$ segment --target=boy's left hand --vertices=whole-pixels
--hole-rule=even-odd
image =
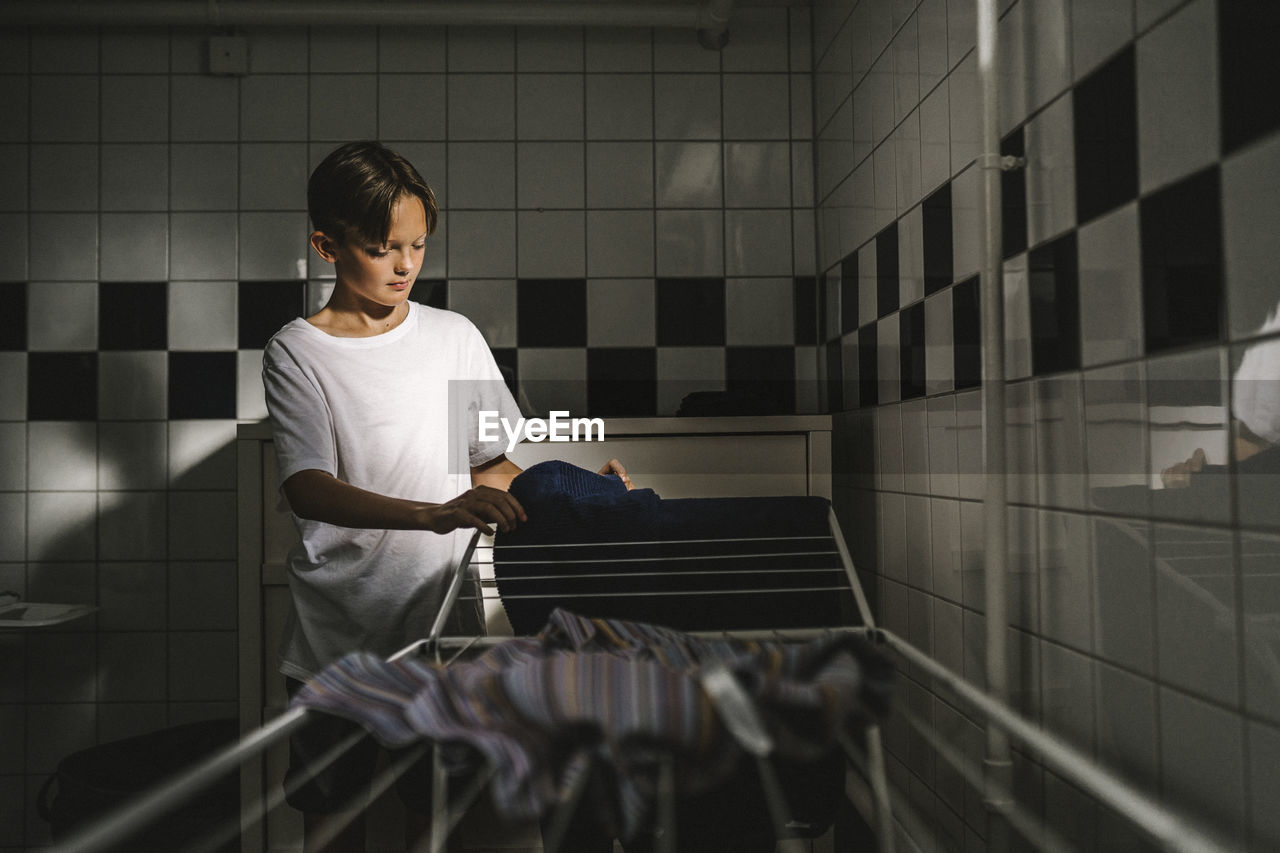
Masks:
[[[634,488],[624,466],[616,458],[612,458],[599,470],[598,474],[605,475],[613,474],[619,476],[628,491]]]

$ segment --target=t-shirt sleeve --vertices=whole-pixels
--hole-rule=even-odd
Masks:
[[[473,326],[469,326],[467,345],[469,373],[473,379],[468,388],[468,437],[469,463],[471,467],[481,466],[506,452],[507,437],[500,428],[496,431],[497,440],[482,440],[480,436],[480,413],[497,413],[496,418],[490,415],[490,423],[500,418],[514,425],[521,416],[519,408],[511,394],[487,344],[480,332]]]
[[[269,413],[278,465],[278,486],[299,470],[315,469],[337,476],[336,452],[330,412],[323,396],[315,385],[298,366],[271,348],[264,356],[263,378],[267,408]]]

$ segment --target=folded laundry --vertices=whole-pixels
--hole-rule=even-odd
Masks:
[[[859,636],[835,633],[807,643],[759,642],[728,638],[707,640],[645,623],[582,617],[558,608],[539,635],[510,639],[471,659],[444,666],[410,654],[389,662],[368,653],[352,653],[325,669],[296,695],[294,704],[342,716],[364,725],[384,746],[399,747],[422,741],[439,743],[451,773],[470,773],[486,765],[494,771],[492,794],[498,812],[515,820],[541,816],[555,803],[578,754],[589,753],[603,783],[592,785],[592,806],[601,824],[625,842],[642,836],[651,823],[660,764],[666,755],[675,760],[678,795],[698,795],[732,778],[744,754],[720,720],[698,677],[703,666],[724,664],[755,703],[781,759],[798,762],[797,777],[813,776],[812,766],[827,766],[836,734],[885,714],[890,683],[890,665]],[[839,790],[842,772],[820,779]]]

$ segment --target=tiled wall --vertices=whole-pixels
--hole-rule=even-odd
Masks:
[[[1000,3],[1001,153],[1026,157],[1026,168],[1002,175],[1010,481],[1010,636],[1012,701],[1019,709],[1162,799],[1258,851],[1280,846],[1280,667],[1280,522],[1274,448],[1247,459],[1233,449],[1240,420],[1277,441],[1275,310],[1280,297],[1280,111],[1273,93],[1280,78],[1280,6],[1259,0],[1020,0]],[[874,584],[883,624],[980,683],[984,665],[979,299],[980,115],[973,0],[822,0],[814,6],[816,181],[825,398],[836,415],[836,501],[857,559]],[[980,848],[982,804],[897,718],[889,733],[892,775],[948,849]],[[1017,791],[1037,819],[1083,848],[1142,849],[1106,812],[1062,779],[1016,753]],[[963,707],[908,671],[905,703],[975,760],[982,756],[982,733]],[[1164,489],[1161,471],[1191,456],[1202,447],[1210,465],[1182,490]]]
[[[326,267],[308,260],[304,186],[310,166],[343,140],[376,136],[409,156],[438,190],[445,211],[415,295],[471,316],[538,406],[594,415],[672,413],[688,391],[740,387],[763,374],[777,379],[779,408],[816,408],[810,26],[808,9],[745,10],[722,54],[701,49],[690,31],[631,29],[250,30],[251,74],[240,79],[203,74],[205,32],[7,31],[0,34],[0,525],[0,586],[33,600],[98,603],[96,617],[55,629],[0,635],[0,850],[45,844],[49,830],[33,811],[34,793],[60,758],[78,748],[180,721],[236,712],[234,436],[237,422],[263,417],[259,352],[274,329],[324,300]]]

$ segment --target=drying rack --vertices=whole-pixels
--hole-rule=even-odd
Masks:
[[[834,512],[829,513],[831,554],[843,580],[829,590],[851,594],[862,625],[833,625],[805,628],[688,632],[691,636],[800,642],[836,632],[856,632],[888,652],[899,666],[912,666],[963,704],[1033,752],[1048,767],[1103,802],[1165,850],[1223,853],[1235,849],[1130,785],[1064,741],[1042,729],[891,632],[876,625]],[[186,804],[219,779],[234,773],[306,724],[313,712],[296,706],[138,798],[135,802],[55,847],[56,853],[89,853],[107,849]],[[905,795],[889,786],[880,729],[873,721],[864,726],[862,745],[847,736],[839,740],[854,773],[848,776],[845,793],[873,833],[878,853],[894,853],[901,838],[904,849],[916,848],[920,837],[928,838],[927,827]],[[702,679],[730,733],[757,762],[781,853],[797,853],[811,849],[784,831],[786,815],[777,811],[780,792],[769,768],[772,743],[744,691],[714,667]],[[967,760],[895,696],[890,715],[900,715],[968,784],[983,792],[985,805],[1037,849],[1056,851],[1072,849],[1017,802],[1012,792],[993,786],[991,777]],[[481,583],[475,560],[481,539],[474,534],[452,573],[446,595],[429,634],[393,655],[392,660],[409,655],[427,655],[439,662],[503,642],[511,637],[443,635],[445,622],[468,586],[487,598],[496,593],[491,583]],[[450,804],[447,776],[437,747],[420,744],[384,769],[374,781],[372,795],[378,796],[418,759],[435,752],[431,833],[412,853],[439,853],[465,810],[479,797],[487,777],[470,780]],[[234,841],[285,799],[281,789],[242,810],[239,820],[219,831],[176,848],[193,853],[208,853]],[[553,851],[576,806],[588,776],[584,772],[556,805],[546,833],[544,850]],[[674,826],[673,765],[668,761],[659,782],[658,826]],[[330,763],[359,740],[358,732],[325,756]]]

